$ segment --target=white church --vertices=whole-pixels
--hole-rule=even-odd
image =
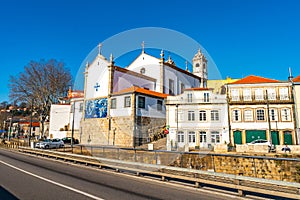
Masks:
[[[81,143],[85,144],[114,145],[130,147],[135,147],[146,143],[151,134],[160,132],[162,128],[166,125],[166,112],[165,101],[167,96],[172,96],[182,94],[185,89],[192,88],[206,87],[207,83],[207,60],[200,50],[196,54],[193,59],[193,73],[178,67],[170,57],[166,61],[164,55],[164,51],[161,51],[160,58],[154,57],[146,53],[143,47],[139,56],[130,64],[125,68],[115,66],[113,57],[111,54],[109,61],[101,54],[100,45],[97,57],[92,62],[87,64],[85,69],[84,96],[84,114],[81,122],[82,136]]]

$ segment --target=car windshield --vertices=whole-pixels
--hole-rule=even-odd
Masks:
[[[49,139],[45,139],[44,142],[51,142],[51,140]]]

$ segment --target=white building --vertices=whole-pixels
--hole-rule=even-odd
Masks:
[[[296,128],[297,144],[300,144],[300,76],[297,76],[297,77],[293,79],[293,93],[295,104],[295,112]]]
[[[235,82],[228,84],[228,94],[230,125],[231,142],[235,144],[243,144],[248,143],[256,139],[266,139],[270,141],[274,144],[297,144],[296,140],[295,127],[294,102],[292,95],[292,91],[291,82],[283,82],[276,80],[251,75]]]
[[[186,151],[190,148],[211,148],[216,144],[223,143],[229,143],[228,119],[226,95],[214,94],[211,89],[205,88],[191,88],[185,90],[184,93],[176,96],[168,96],[166,105],[167,111],[167,127],[169,127],[169,134],[167,140],[167,150],[184,148]]]
[[[175,64],[170,58],[165,62],[163,50],[159,59],[145,53],[143,48],[140,55],[126,68],[122,68],[114,65],[113,57],[111,55],[109,63],[101,54],[100,48],[99,53],[91,64],[87,64],[85,71],[84,104],[84,116],[81,123],[83,143],[128,146],[136,146],[145,143],[150,133],[158,133],[165,124],[165,109],[164,98],[168,95],[176,95],[182,93],[185,88],[199,87],[206,83],[207,74],[200,77],[178,67]],[[195,68],[200,67],[200,62],[206,66],[206,60],[200,51],[195,55],[199,55],[199,59],[195,59]]]

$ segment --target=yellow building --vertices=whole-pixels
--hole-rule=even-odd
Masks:
[[[239,80],[241,79],[233,79],[229,77],[225,78],[227,79],[219,80],[208,80],[207,83],[207,87],[213,89],[213,93],[218,94],[226,94],[226,90],[225,85]]]

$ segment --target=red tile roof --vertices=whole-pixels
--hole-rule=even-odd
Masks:
[[[185,91],[202,91],[213,90],[210,88],[189,88],[185,89]]]
[[[124,94],[129,93],[134,93],[134,92],[143,94],[153,96],[163,98],[165,98],[170,95],[162,93],[161,93],[146,89],[135,86],[131,86],[133,87],[127,88],[118,92],[113,93],[112,95]]]
[[[244,78],[234,82],[228,84],[248,84],[265,83],[279,83],[280,81],[274,79],[270,79],[258,76],[257,76],[252,75],[248,76]]]
[[[300,82],[300,75],[298,76],[292,80],[294,81],[292,82]]]

